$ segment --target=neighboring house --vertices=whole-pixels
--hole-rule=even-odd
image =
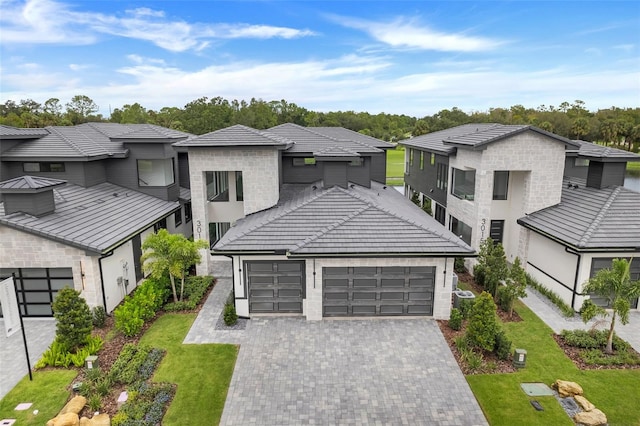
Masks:
[[[525,263],[527,272],[544,285],[558,294],[574,309],[579,310],[586,295],[582,294],[582,284],[598,270],[611,265],[611,260],[616,257],[640,257],[640,194],[622,187],[627,161],[640,161],[640,156],[625,151],[603,147],[585,141],[573,141],[531,126],[483,123],[465,125],[401,141],[406,148],[405,190],[408,197],[417,194],[422,203],[430,205],[435,218],[477,250],[484,239],[489,237],[503,244],[509,262],[517,256]],[[640,278],[640,258],[632,263],[632,277]]]
[[[15,274],[20,300],[19,305],[24,316],[52,316],[51,303],[60,289],[67,285],[78,290],[91,306],[103,305],[109,313],[134,288],[143,276],[140,260],[142,243],[147,235],[161,228],[191,236],[192,232],[187,153],[178,153],[171,144],[186,139],[193,135],[152,125],[140,124],[88,123],[70,127],[49,127],[42,129],[21,129],[0,125],[0,279]]]
[[[474,250],[392,188],[385,186],[387,143],[343,128],[304,128],[290,123],[262,131],[238,125],[176,143],[176,149],[188,149],[195,237],[210,241],[211,250],[197,268],[199,274],[214,274],[221,261],[232,264],[235,304],[240,316],[273,313],[301,314],[312,321],[327,317],[419,315],[449,318],[454,258],[473,256]]]

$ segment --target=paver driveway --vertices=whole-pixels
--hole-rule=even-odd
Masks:
[[[487,425],[477,402],[458,367],[434,320],[426,319],[388,320],[384,319],[310,322],[300,318],[252,318],[246,329],[220,424],[227,425],[448,425]]]

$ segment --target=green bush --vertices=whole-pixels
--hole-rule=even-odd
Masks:
[[[562,330],[561,336],[567,345],[584,349],[604,349],[606,346],[608,334],[608,330]],[[618,335],[614,334],[613,339],[613,349],[616,351],[627,351],[630,347],[629,343],[619,337]]]
[[[71,351],[81,346],[91,334],[93,317],[90,310],[84,298],[81,297],[79,292],[68,287],[65,287],[59,291],[52,305],[52,307],[56,321],[56,339],[65,347]]]
[[[512,342],[507,337],[504,331],[500,330],[495,336],[494,352],[498,358],[498,359],[502,360],[506,360],[510,357]]]
[[[462,314],[464,320],[468,319],[472,308],[475,302],[475,298],[471,299],[463,299],[459,300],[459,308]]]
[[[466,272],[466,270],[464,258],[460,257],[456,257],[454,261],[454,271],[457,273],[462,273]]]
[[[482,366],[484,358],[483,355],[472,350],[464,354],[463,359],[466,363],[469,369],[473,372],[478,371]]]
[[[588,349],[581,354],[581,358],[585,361],[586,364],[593,365],[640,365],[640,358],[636,353],[626,350],[617,351],[617,352],[611,355],[605,353],[600,349]]]
[[[499,286],[497,290],[496,299],[497,305],[502,311],[507,312],[509,311],[512,301],[511,296],[506,286]]]
[[[125,344],[118,357],[112,366],[109,374],[112,381],[124,384],[132,384],[137,380],[141,366],[144,364],[147,357],[151,351],[150,347],[146,345]]]
[[[75,367],[82,367],[87,356],[96,354],[101,348],[104,342],[99,336],[89,336],[84,345],[72,352],[68,350],[66,346],[59,341],[57,337],[43,354],[34,367],[36,369],[47,367],[60,367],[67,368],[73,364]]]
[[[484,287],[485,283],[485,270],[483,266],[484,265],[478,264],[474,266],[473,273],[474,278],[477,284],[483,287]]]
[[[144,321],[141,314],[139,305],[128,296],[127,296],[122,304],[115,309],[114,314],[115,322],[114,324],[116,329],[127,337],[131,337],[140,333],[144,325]]]
[[[207,291],[214,283],[214,278],[210,276],[191,276],[186,278],[184,292],[184,299],[187,299],[191,301],[196,305],[200,302]]]
[[[454,330],[460,330],[462,326],[462,322],[463,318],[462,314],[460,310],[454,307],[451,311],[450,318],[448,322],[449,327]]]
[[[476,298],[476,301],[471,311],[466,333],[466,337],[472,345],[487,351],[493,351],[495,343],[495,336],[499,330],[499,326],[496,313],[496,306],[491,295],[486,292],[482,292],[480,296]]]
[[[196,308],[196,303],[190,300],[174,302],[170,302],[165,305],[163,309],[167,312],[175,312],[192,310]]]
[[[229,326],[233,325],[237,323],[238,316],[236,312],[235,305],[232,303],[227,303],[224,307],[224,321],[227,326]]]
[[[105,325],[107,317],[105,309],[103,306],[97,306],[92,309],[92,320],[93,326],[97,328],[101,328]]]
[[[94,412],[99,411],[102,405],[102,401],[100,395],[96,394],[92,394],[88,399],[87,403],[91,411]]]

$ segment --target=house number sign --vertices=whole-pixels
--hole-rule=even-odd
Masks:
[[[202,232],[201,225],[201,221],[199,220],[197,221],[196,222],[196,230],[198,235],[198,239],[202,238],[201,237],[201,230]]]
[[[484,239],[484,235],[486,227],[486,219],[482,219],[481,222],[480,231],[481,229],[481,241],[485,240]]]

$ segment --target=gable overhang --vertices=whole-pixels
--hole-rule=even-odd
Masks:
[[[442,142],[447,145],[459,148],[469,149],[477,151],[486,149],[486,145],[499,141],[530,131],[534,132],[547,137],[553,140],[564,144],[566,148],[580,148],[580,144],[574,141],[556,134],[531,126],[520,128],[507,133],[499,135],[473,145],[462,144],[453,142],[449,140],[445,139]]]

